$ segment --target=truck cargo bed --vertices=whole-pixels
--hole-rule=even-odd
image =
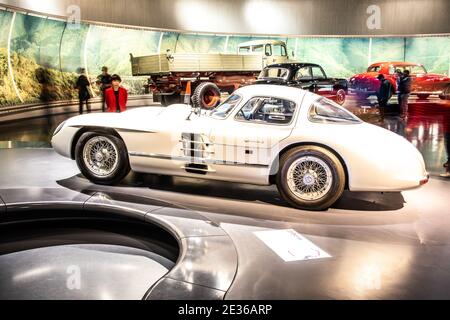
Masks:
[[[203,54],[199,53],[189,54],[178,53],[169,55],[165,54],[158,54],[147,56],[131,58],[132,66],[132,72],[133,76],[153,75],[158,75],[181,72],[224,72],[222,71],[239,72],[260,71],[263,67],[263,60],[260,54],[248,54],[244,55],[234,54]]]

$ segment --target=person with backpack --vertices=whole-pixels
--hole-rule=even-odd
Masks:
[[[91,85],[89,80],[85,74],[85,69],[80,69],[80,75],[77,80],[74,88],[78,90],[79,104],[79,115],[83,114],[84,104],[86,104],[86,108],[88,113],[92,112],[91,111],[90,101],[91,95],[89,90],[90,86]]]

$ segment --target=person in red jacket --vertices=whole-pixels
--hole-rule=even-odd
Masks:
[[[116,112],[118,113],[126,111],[126,107],[128,99],[128,93],[126,89],[121,86],[121,80],[120,76],[115,74],[111,77],[112,81],[112,87],[111,87],[105,91],[105,98],[108,112]]]

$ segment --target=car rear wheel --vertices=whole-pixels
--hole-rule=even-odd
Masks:
[[[299,209],[312,210],[318,211],[327,209],[335,203],[341,196],[345,187],[346,178],[343,166],[337,157],[331,152],[323,148],[315,146],[302,146],[291,149],[282,156],[280,160],[280,169],[277,176],[277,186],[280,193],[285,200],[291,205]]]
[[[340,89],[336,92],[336,96],[335,100],[339,105],[343,105],[345,103],[346,99],[346,91],[344,89]]]
[[[130,171],[129,161],[126,146],[122,140],[115,136],[103,133],[87,132],[82,135],[77,143],[75,151],[75,156],[78,167],[84,176],[93,183],[105,185],[113,185],[118,183],[126,177]]]
[[[213,83],[209,82],[203,82],[197,86],[192,97],[192,101],[194,106],[204,109],[212,109],[218,106],[220,102],[221,95],[219,87]]]

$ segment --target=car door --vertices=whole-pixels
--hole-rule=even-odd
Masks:
[[[215,157],[216,161],[240,165],[270,165],[274,155],[278,154],[280,146],[280,142],[290,136],[292,132],[298,110],[297,102],[278,98],[260,96],[252,98],[238,107],[239,112],[235,113],[226,121],[212,129],[210,140],[214,143],[215,149]]]
[[[334,87],[332,83],[328,80],[326,75],[322,67],[318,66],[312,66],[311,68],[313,81],[314,85],[313,92],[319,95],[327,97],[333,97],[334,95]]]
[[[275,45],[271,45],[272,64],[277,64],[284,63],[288,62],[289,58],[287,52],[286,46],[283,44],[273,44]]]
[[[315,87],[315,83],[313,79],[311,68],[310,66],[306,66],[302,67],[297,70],[295,76],[294,74],[292,85],[299,88],[313,92],[314,92]]]

